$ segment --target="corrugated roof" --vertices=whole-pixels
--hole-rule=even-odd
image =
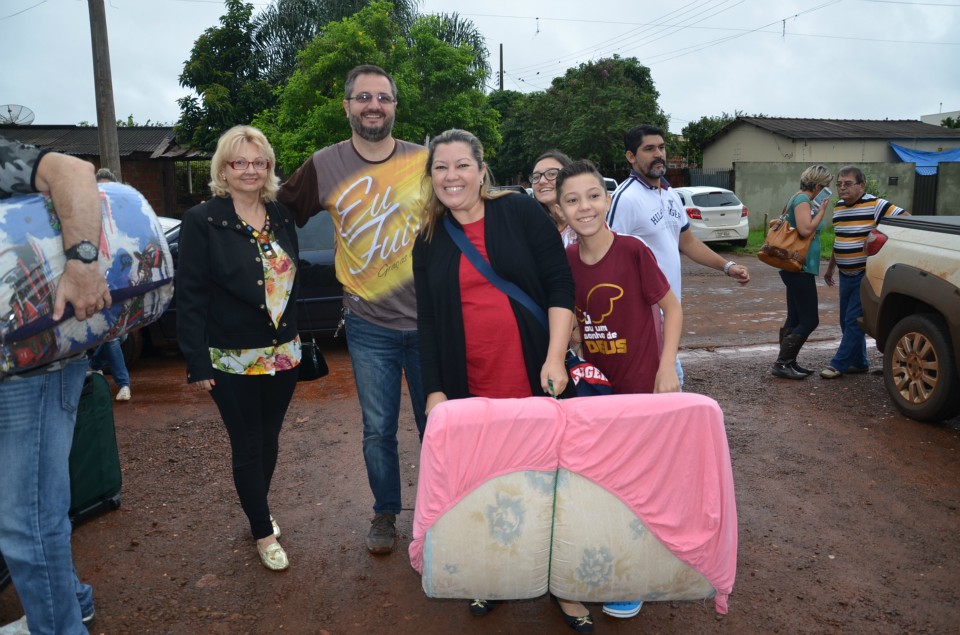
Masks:
[[[0,135],[39,147],[50,148],[61,153],[85,157],[100,156],[98,127],[60,126],[43,125],[13,126],[5,125],[0,127]],[[152,158],[172,158],[204,156],[204,152],[181,148],[175,143],[175,135],[172,127],[118,127],[117,132],[120,157],[128,157],[135,154],[144,154]]]
[[[793,140],[800,139],[881,139],[885,140],[906,139],[943,139],[960,141],[960,129],[953,129],[925,123],[918,120],[842,120],[758,117],[739,117],[719,133],[718,137],[740,123],[746,123]]]

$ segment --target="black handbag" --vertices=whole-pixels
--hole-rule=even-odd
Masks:
[[[298,367],[299,371],[297,382],[316,380],[329,374],[329,369],[323,355],[317,346],[315,339],[311,336],[310,341],[301,343],[301,361]]]

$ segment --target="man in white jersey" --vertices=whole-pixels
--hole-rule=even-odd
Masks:
[[[363,453],[374,502],[374,516],[366,540],[367,549],[373,554],[389,554],[397,540],[395,520],[401,509],[401,485],[397,434],[402,380],[405,375],[415,418],[421,439],[425,428],[425,397],[421,379],[416,302],[412,269],[412,247],[418,231],[427,188],[422,177],[427,154],[426,148],[391,137],[397,106],[396,82],[381,68],[368,64],[351,69],[346,78],[343,107],[352,129],[351,138],[319,150],[304,162],[278,192],[278,200],[293,209],[301,227],[312,216],[324,210],[330,214],[336,229],[336,274],[344,289],[344,324],[363,421]]]

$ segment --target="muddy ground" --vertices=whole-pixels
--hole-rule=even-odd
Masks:
[[[691,265],[685,273],[683,358],[687,390],[712,396],[723,408],[733,464],[739,523],[738,573],[727,616],[717,616],[712,601],[648,603],[634,620],[613,620],[592,606],[598,633],[851,633],[855,634],[958,633],[960,621],[960,419],[931,426],[901,417],[889,403],[879,375],[851,376],[829,381],[814,377],[801,382],[774,379],[768,372],[783,311],[782,285],[773,270],[753,261],[754,282],[742,289],[716,273]],[[369,556],[363,546],[372,502],[362,465],[360,420],[347,353],[339,340],[324,343],[332,376],[297,388],[281,439],[281,456],[270,501],[292,564],[288,572],[272,573],[261,566],[232,486],[227,439],[211,399],[186,388],[181,358],[149,357],[132,369],[133,400],[115,408],[124,483],[121,508],[84,523],[74,533],[75,560],[80,578],[95,585],[97,615],[91,633],[128,634],[512,633],[571,633],[548,598],[507,603],[485,618],[471,617],[463,601],[428,599],[407,557],[416,484],[419,446],[408,404],[404,404],[400,433],[405,510],[397,522],[403,535],[399,549],[387,557]],[[837,341],[837,292],[820,285],[821,325],[800,360],[817,369],[828,363]],[[22,615],[14,589],[0,593],[0,625]],[[880,363],[876,349],[870,350],[872,364]]]

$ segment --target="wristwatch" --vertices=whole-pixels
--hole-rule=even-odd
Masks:
[[[89,264],[98,260],[99,250],[94,244],[87,240],[83,240],[64,251],[67,260],[78,260],[85,264]]]

